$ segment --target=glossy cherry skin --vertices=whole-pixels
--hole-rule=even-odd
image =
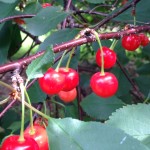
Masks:
[[[44,8],[52,6],[50,3],[43,3],[42,6]]]
[[[124,48],[125,49],[129,51],[134,51],[140,46],[141,42],[140,37],[136,34],[133,34],[129,35],[125,35],[122,39],[122,45]]]
[[[37,143],[40,149],[41,150],[48,150],[49,149],[48,146],[49,148],[48,143],[48,138],[47,134],[46,129],[41,126],[37,125],[34,125],[34,132],[36,133],[32,134],[31,132],[31,128],[30,127],[26,128],[26,130],[24,132],[24,136],[29,138],[33,138]]]
[[[60,91],[58,94],[59,98],[63,101],[67,103],[71,102],[76,98],[77,94],[76,88],[75,88],[70,91]]]
[[[93,92],[97,95],[101,97],[106,98],[113,96],[117,92],[118,88],[118,81],[115,75],[111,73],[107,72],[106,71],[104,75],[103,75],[99,72],[96,73],[91,77],[90,84],[91,87]]]
[[[102,47],[104,58],[104,68],[107,69],[108,69],[114,66],[116,62],[117,57],[115,52],[107,47]],[[99,48],[98,51],[96,53],[96,61],[97,65],[101,67],[101,52]]]
[[[25,137],[25,141],[21,142],[18,141],[19,137],[19,135],[13,135],[8,137],[7,137],[2,144],[2,145],[1,149],[4,150],[40,150],[38,145],[35,141],[35,140],[31,138]]]
[[[74,69],[70,68],[65,68],[61,67],[63,68],[59,68],[58,72],[59,72],[65,75],[65,83],[63,88],[62,91],[69,91],[75,88],[79,83],[79,75]]]
[[[144,33],[140,33],[139,36],[141,40],[141,45],[143,46],[147,46],[149,43],[149,39]]]
[[[47,94],[56,94],[60,91],[61,91],[65,83],[65,76],[62,74],[56,71],[52,68],[51,68],[49,69],[48,69],[46,73],[45,73],[43,77],[39,78],[39,83],[40,87],[44,93],[45,92]]]

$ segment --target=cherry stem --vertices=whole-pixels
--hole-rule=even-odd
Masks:
[[[133,16],[134,22],[134,26],[136,26],[136,16],[135,15]]]
[[[58,71],[59,68],[65,55],[67,51],[68,50],[65,50],[62,55],[60,60],[59,61],[59,62],[55,70]]]
[[[12,91],[13,92],[15,92],[14,88],[6,83],[5,83],[2,81],[0,81],[0,85],[2,85],[6,87]]]
[[[101,53],[100,58],[101,56],[101,75],[104,75],[105,74],[104,69],[104,56],[102,46],[98,33],[94,30],[90,31],[94,34],[97,41],[99,45]]]
[[[33,114],[32,109],[29,109],[30,117],[30,123],[31,131],[30,129],[31,134],[34,134],[35,133],[33,123]],[[25,95],[30,106],[31,106],[31,102],[28,94],[25,88]]]
[[[44,114],[47,114],[47,110],[46,101],[43,102],[44,108]]]
[[[29,109],[33,109],[31,110],[35,112],[38,114],[43,117],[47,119],[51,119],[52,118],[48,116],[43,113],[32,106],[25,101],[24,102],[25,106],[29,108]],[[18,99],[20,102],[22,101],[18,98]]]
[[[64,106],[63,104],[56,101],[52,99],[50,101],[54,103],[63,107],[64,108],[65,108],[65,104]]]
[[[2,105],[6,103],[7,101],[8,103],[8,99],[9,101],[10,96],[0,101],[0,105]]]
[[[66,65],[66,69],[68,69],[71,61],[71,59],[75,50],[75,46],[71,51]]]
[[[18,141],[23,142],[21,141],[25,141],[24,136],[24,129],[25,115],[25,98],[24,91],[24,87],[23,83],[20,83],[21,97],[22,101],[21,99],[22,107],[21,123],[20,136],[18,140]]]
[[[115,47],[118,41],[119,40],[114,39],[110,47],[111,50],[114,50]]]
[[[71,59],[75,50],[75,46],[71,51],[66,65],[66,69],[68,69],[71,61]],[[80,34],[77,34],[75,38],[73,39],[77,39],[76,40],[80,38]]]

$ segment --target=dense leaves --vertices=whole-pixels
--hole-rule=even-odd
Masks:
[[[136,105],[129,105],[122,107],[124,108],[119,109],[109,117],[109,121],[108,119],[107,124],[108,124],[115,127],[119,128],[123,130],[127,133],[131,135],[135,138],[139,139],[141,141],[145,141],[148,137],[149,139],[150,130],[150,126],[149,128],[150,119],[146,116],[149,116],[150,112],[150,105],[143,104],[140,104]]]
[[[111,114],[113,112],[117,109],[123,106],[123,102],[121,100],[114,96],[115,97],[107,98],[107,99],[99,97],[94,94],[91,94],[89,95],[85,98],[83,99],[81,103],[80,103],[84,111],[89,115],[94,118],[103,120],[104,119],[108,119],[108,118]]]
[[[142,144],[137,140],[136,140],[122,131],[118,129],[96,122],[83,122],[75,119],[67,118],[65,119],[50,119],[49,122],[47,129],[49,139],[50,147],[53,150],[63,150],[61,149],[70,150],[85,150],[92,149],[97,150],[101,149],[106,150],[113,150],[111,149],[118,150],[128,150],[126,149],[133,150],[148,150],[148,148]]]

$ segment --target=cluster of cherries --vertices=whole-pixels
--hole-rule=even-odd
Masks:
[[[70,68],[60,67],[59,69],[55,69],[55,71],[53,68],[49,68],[46,73],[45,73],[43,77],[39,78],[39,84],[43,92],[45,92],[47,94],[54,95],[52,94],[57,94],[61,100],[65,102],[69,102],[73,101],[76,97],[77,95],[76,86],[78,85],[79,81],[79,74],[74,69]]]
[[[19,140],[20,136],[18,135],[12,135],[8,137],[3,141],[5,142],[2,142],[2,146],[1,146],[0,150],[14,150],[12,149],[18,150],[16,149],[21,150],[21,149],[24,150],[49,150],[48,139],[47,133],[45,127],[40,124],[36,121],[34,124],[33,129],[32,131],[31,127],[27,127],[25,131],[24,132],[24,140],[21,141]]]
[[[90,81],[90,85],[92,89],[95,94],[101,97],[106,98],[113,96],[117,91],[118,87],[118,81],[114,74],[113,74],[109,72],[97,72],[92,76]],[[130,51],[134,51],[140,46],[147,46],[149,43],[149,38],[143,33],[139,33],[141,34],[135,34],[127,35],[122,38],[122,45],[126,50]],[[104,70],[105,69],[109,69],[113,67],[115,65],[117,57],[115,52],[109,48],[107,47],[103,47],[102,46],[102,51],[99,49],[98,50],[96,54],[96,62],[99,67],[102,67],[102,58],[101,53],[103,51]]]
[[[143,46],[147,46],[149,43],[149,38],[143,33],[139,33],[141,34],[135,34],[127,35],[122,38],[122,45],[126,50],[131,51],[135,51],[138,47]]]

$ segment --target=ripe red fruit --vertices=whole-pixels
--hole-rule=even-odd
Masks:
[[[48,143],[48,138],[47,134],[46,129],[40,126],[36,125],[34,125],[34,132],[36,133],[32,134],[31,132],[31,128],[30,127],[26,128],[26,130],[24,132],[24,136],[30,138],[34,139],[37,143],[39,147],[40,150],[48,150],[49,149],[48,146],[49,148]]]
[[[42,90],[44,92],[48,94],[56,94],[60,91],[61,91],[65,83],[65,76],[61,73],[56,71],[52,68],[51,68],[49,69],[48,69],[46,73],[45,73],[43,77],[39,78],[39,83],[40,87]]]
[[[43,3],[42,6],[44,8],[52,6],[50,3]]]
[[[140,45],[141,44],[141,40],[139,36],[136,34],[132,34],[130,35],[125,35],[122,39],[122,45],[125,49],[129,51],[133,51],[137,49]]]
[[[79,81],[79,75],[78,74],[74,69],[70,68],[65,68],[61,67],[63,68],[59,68],[58,72],[64,74],[65,76],[65,83],[63,88],[62,91],[69,91],[73,89],[78,85]]]
[[[147,46],[149,43],[149,39],[144,33],[140,33],[139,36],[141,40],[141,45],[143,46]]]
[[[92,76],[90,81],[90,85],[92,89],[95,94],[101,97],[106,98],[113,96],[117,91],[118,87],[118,81],[115,75],[111,73],[107,72],[106,71],[104,75],[103,75],[99,72],[96,73]]]
[[[102,47],[104,58],[104,68],[107,69],[108,69],[114,66],[116,62],[117,57],[115,52],[107,47]],[[96,61],[97,65],[101,67],[101,52],[99,48],[96,54]]]
[[[10,136],[4,140],[4,143],[3,141],[1,149],[4,150],[40,150],[38,145],[35,141],[34,139],[27,137],[25,137],[25,141],[22,142],[18,141],[19,137],[19,135],[13,135],[11,136]]]
[[[75,88],[70,91],[60,91],[58,94],[59,98],[63,101],[67,103],[70,102],[71,102],[76,98],[77,94],[76,88]]]

